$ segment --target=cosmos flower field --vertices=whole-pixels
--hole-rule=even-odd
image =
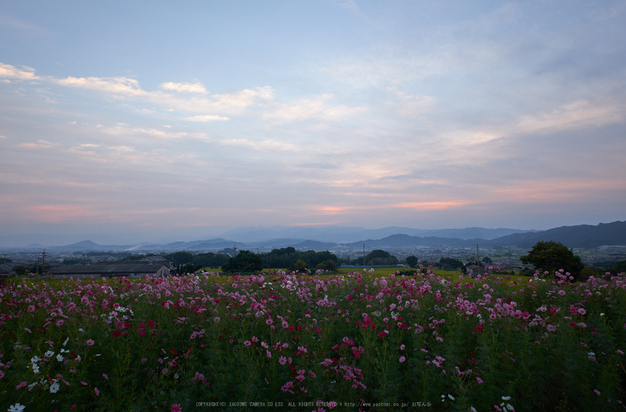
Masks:
[[[565,273],[537,274],[530,279],[487,276],[478,279],[443,277],[432,273],[382,276],[367,271],[331,276],[278,272],[248,276],[190,275],[181,277],[6,281],[0,288],[0,411],[127,411],[248,410],[327,410],[574,411],[625,411],[626,274],[608,275],[573,284]]]

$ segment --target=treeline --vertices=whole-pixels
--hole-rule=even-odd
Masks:
[[[373,250],[368,254],[363,257],[359,257],[350,261],[350,264],[355,265],[367,265],[371,266],[382,265],[396,265],[400,263],[397,258],[386,251],[382,250]]]
[[[290,270],[321,269],[335,272],[339,265],[339,258],[331,252],[325,251],[318,252],[312,251],[298,251],[292,247],[275,249],[268,253],[258,254],[243,250],[238,253],[234,258],[222,253],[200,253],[195,255],[189,252],[177,252],[163,256],[177,267],[177,273],[190,273],[203,268],[221,268],[228,272],[260,270],[270,268],[285,268]]]
[[[230,259],[230,256],[220,253],[206,252],[208,253],[200,253],[195,255],[189,252],[182,251],[166,255],[164,257],[172,262],[176,267],[176,273],[192,273],[203,268],[218,268],[228,263]]]
[[[275,249],[268,253],[262,254],[262,268],[287,268],[293,270],[301,270],[304,268],[314,269],[325,262],[325,266],[332,265],[327,261],[333,261],[337,268],[340,263],[339,258],[334,254],[328,251],[322,251],[318,252],[310,250],[308,251],[298,251],[292,247]],[[298,262],[299,261],[304,262],[304,267]]]

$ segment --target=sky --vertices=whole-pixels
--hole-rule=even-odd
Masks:
[[[535,229],[626,220],[626,1],[533,0],[529,1],[371,1],[349,0],[257,1],[7,1],[0,6],[0,233],[108,234],[140,240],[167,234],[202,236],[242,226],[304,226],[331,225],[379,228],[393,225],[426,229],[473,227]]]

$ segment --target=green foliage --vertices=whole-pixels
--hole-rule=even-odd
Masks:
[[[305,268],[315,268],[320,264],[326,261],[331,260],[338,264],[339,260],[337,256],[328,251],[315,252],[311,250],[305,252],[297,251],[292,247],[286,247],[288,248],[275,249],[268,253],[262,255],[263,263],[263,268],[296,268],[295,264],[298,260],[302,260],[305,264]]]
[[[210,252],[206,253],[202,253],[198,254],[193,257],[193,264],[203,267],[208,267],[215,268],[220,267],[228,263],[230,258],[228,255],[222,254],[217,254]]]
[[[228,263],[222,266],[222,271],[226,273],[250,273],[260,271],[262,268],[262,257],[258,255],[246,250],[242,250],[239,254],[234,257],[230,258]]]
[[[584,267],[581,272],[581,275],[582,279],[588,279],[592,276],[597,277],[599,274],[597,270],[590,267]]]
[[[301,259],[297,259],[294,263],[290,268],[290,270],[294,271],[303,272],[305,271],[307,267],[306,262]]]
[[[326,271],[334,273],[336,273],[338,269],[338,265],[337,262],[329,259],[323,262],[322,262],[316,266],[316,269],[320,269]]]
[[[418,263],[418,259],[416,256],[410,255],[412,256],[408,256],[405,260],[408,265],[412,268],[416,268]]]
[[[439,262],[439,264],[442,268],[447,269],[453,269],[462,268],[464,265],[462,261],[454,259],[455,258],[444,258],[442,257]]]
[[[21,265],[20,266],[16,266],[13,270],[14,270],[17,276],[24,276],[26,273],[28,269],[25,266]]]
[[[189,273],[193,273],[197,271],[198,270],[202,269],[202,265],[196,265],[192,262],[189,262],[189,263],[178,265],[176,271],[177,274],[181,275]]]
[[[616,262],[614,269],[616,272],[617,273],[625,273],[626,271],[626,260]]]
[[[397,258],[386,251],[382,250],[373,250],[363,258],[364,257],[360,257],[351,262],[352,264],[359,265],[368,265],[372,266],[377,265],[397,265],[399,262]]]
[[[193,261],[194,257],[192,253],[183,251],[179,252],[177,252],[164,256],[167,259],[171,261],[175,265],[183,265]]]
[[[547,242],[541,241],[534,246],[528,254],[520,257],[521,262],[527,264],[533,264],[536,270],[548,271],[551,274],[561,269],[569,273],[575,278],[579,278],[584,267],[579,256],[575,255],[572,251],[562,244],[558,242],[550,241]]]

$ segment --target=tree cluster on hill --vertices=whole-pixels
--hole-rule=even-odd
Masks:
[[[441,257],[438,266],[445,270],[449,270],[458,269],[462,268],[464,265],[462,261],[453,258],[447,257],[448,258]]]
[[[383,250],[378,249],[370,252],[364,257],[359,257],[349,262],[354,265],[368,265],[372,266],[377,265],[397,265],[399,262],[397,258],[388,252]]]
[[[313,269],[321,269],[336,272],[339,262],[339,257],[328,251],[322,251],[318,252],[310,250],[305,252],[299,251],[292,247],[275,249],[268,253],[262,255],[262,264],[264,268],[287,268],[291,270],[303,270],[304,268]],[[301,262],[304,262],[304,267],[303,266]]]
[[[203,268],[217,268],[228,263],[230,258],[229,256],[222,254],[216,254],[212,252],[194,254],[184,251],[180,251],[163,256],[172,262],[176,267],[176,273],[182,274],[183,273],[192,273]]]
[[[416,268],[418,264],[418,258],[415,256],[411,255],[406,258],[405,261],[409,266],[411,268]]]
[[[533,264],[536,270],[547,271],[551,276],[557,271],[561,269],[568,273],[576,279],[580,278],[584,268],[580,256],[575,255],[572,251],[562,244],[558,242],[550,241],[547,242],[539,241],[533,247],[527,255],[520,256],[521,262],[525,264]]]
[[[245,250],[241,250],[236,256],[229,258],[229,262],[223,265],[222,270],[223,273],[250,273],[262,270],[262,259],[261,255],[255,254],[249,251]]]
[[[257,254],[247,251],[242,251],[234,257],[230,258],[228,263],[222,265],[222,272],[233,273],[239,272],[244,273],[252,272],[266,268],[285,268],[293,271],[297,270],[302,272],[306,269],[320,269],[332,272],[336,272],[339,265],[337,256],[327,251],[318,252],[312,251],[301,252],[292,247],[275,249],[268,253],[261,254]]]

